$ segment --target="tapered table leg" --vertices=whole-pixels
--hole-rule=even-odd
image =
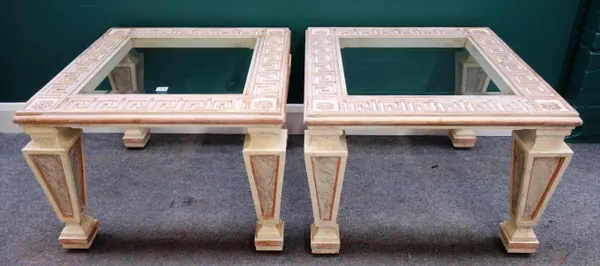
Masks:
[[[511,219],[500,224],[500,237],[508,253],[531,253],[535,252],[539,244],[538,240],[533,230],[539,221],[550,199],[571,159],[573,152],[564,141],[564,137],[571,133],[571,129],[559,129],[555,130],[522,130],[513,132],[513,137],[511,167],[510,211]]]
[[[65,226],[60,235],[59,242],[64,248],[75,249],[88,249],[96,236],[98,227],[96,219],[86,215],[86,191],[82,133],[81,129],[59,128],[25,127],[24,130],[32,139],[22,151],[25,158],[35,175],[60,221],[64,222]]]
[[[339,225],[337,223],[337,217],[347,157],[347,149],[345,135],[343,130],[324,130],[312,129],[305,131],[305,142],[304,146],[306,167],[314,218],[314,222],[311,226],[311,245],[312,253],[317,254],[334,254],[339,253],[340,245]]]
[[[112,88],[111,93],[124,94],[144,93],[143,84],[144,80],[143,75],[143,70],[144,60],[143,54],[139,53],[133,48],[119,63],[110,73],[108,77]],[[125,147],[130,148],[144,148],[147,143],[150,136],[150,132],[148,128],[128,128],[125,133],[122,140]]]
[[[487,89],[491,80],[474,58],[468,53],[468,52],[464,51],[456,54],[456,68],[455,72],[456,76],[455,80],[456,84],[455,94],[459,95],[480,94],[484,93]],[[474,131],[471,129],[449,129],[449,137],[452,143],[455,148],[471,148],[475,146],[476,138]]]
[[[287,138],[287,130],[278,128],[248,128],[246,136],[243,151],[243,155],[251,190],[257,216],[257,222],[254,242],[257,251],[280,251],[283,249],[284,233],[284,223],[280,218],[281,197],[286,154]]]

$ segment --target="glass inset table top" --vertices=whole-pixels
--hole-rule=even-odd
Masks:
[[[164,94],[239,94],[243,92],[254,50],[247,48],[136,48],[137,52],[143,55],[143,94],[157,94],[157,88],[169,88],[159,93]],[[111,93],[112,89],[109,81],[106,77],[103,82],[92,92],[80,92],[83,93]],[[139,93],[131,91],[126,93]]]
[[[341,128],[395,126],[405,127],[450,128],[457,126],[494,126],[524,128],[528,126],[547,125],[575,126],[581,123],[578,113],[498,36],[490,28],[470,27],[310,27],[306,33],[305,91],[304,122],[308,127],[322,127]]]
[[[238,126],[259,125],[280,127],[284,119],[290,61],[290,31],[286,28],[111,28],[101,36],[36,93],[15,116],[13,120],[16,124],[39,124],[65,126],[88,125],[220,125],[224,124]]]
[[[347,91],[348,95],[455,95],[456,62],[456,54],[466,50],[463,48],[342,48],[341,53]],[[500,91],[491,81],[485,92],[499,93]]]

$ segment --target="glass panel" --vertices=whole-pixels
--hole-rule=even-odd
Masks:
[[[456,67],[457,53],[464,53],[466,61],[466,50],[462,48],[343,48],[341,51],[345,78],[348,95],[456,95]],[[488,75],[480,68],[467,68],[468,78],[468,91],[461,93],[471,95],[488,95],[509,94],[500,91],[496,85],[489,80],[489,86],[485,86]],[[483,91],[482,87],[486,87]]]
[[[143,85],[143,93],[150,94],[241,94],[243,91],[254,50],[246,48],[136,48],[128,55],[131,61],[123,62],[112,70],[110,75],[115,83],[111,85],[108,75],[94,91],[80,92],[97,94],[110,93],[142,93],[141,88],[132,87],[132,81],[140,80]],[[135,76],[143,73],[143,76]]]

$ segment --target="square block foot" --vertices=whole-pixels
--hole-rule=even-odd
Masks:
[[[261,225],[257,224],[255,239],[254,241],[256,250],[259,251],[283,251],[284,236],[283,231],[284,233],[284,223],[282,220],[276,227],[280,237],[276,237],[272,235],[265,237],[261,237],[257,235],[260,229]]]
[[[313,224],[311,224],[311,249],[313,254],[339,254],[340,246],[339,225],[328,227],[323,227],[319,229]],[[322,232],[318,232],[318,230],[323,230]]]
[[[150,137],[150,130],[146,128],[146,129],[127,129],[122,139],[123,143],[126,148],[132,148],[137,149],[144,148],[146,145]]]
[[[501,225],[500,223],[499,234],[502,242],[505,248],[508,253],[535,253],[539,245],[539,241],[536,239],[518,239],[520,240],[511,239],[511,231],[515,232],[503,223]]]
[[[472,130],[460,129],[453,129],[449,130],[449,137],[451,141],[454,148],[473,148],[475,145],[476,141],[476,137],[473,131]]]
[[[89,249],[96,237],[98,230],[98,223],[96,219],[94,219],[93,224],[90,229],[86,237],[81,238],[73,237],[63,237],[62,234],[59,238],[59,242],[63,248],[68,249]]]

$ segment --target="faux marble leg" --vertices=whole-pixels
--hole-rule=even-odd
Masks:
[[[490,83],[490,79],[484,71],[472,56],[467,51],[457,53],[456,58],[456,72],[455,70],[456,78],[455,77],[456,87],[455,92],[457,95],[470,94],[481,94],[485,92]],[[476,141],[476,137],[473,130],[469,129],[449,129],[449,136],[452,143],[455,148],[471,148],[475,146]]]
[[[119,63],[110,73],[108,76],[112,89],[110,93],[123,94],[144,93],[143,84],[143,54],[139,53],[132,49]],[[144,148],[150,136],[150,131],[146,128],[132,128],[126,130],[123,139],[124,146],[128,148]]]
[[[511,165],[510,213],[511,219],[500,224],[500,237],[508,253],[531,253],[535,252],[539,244],[533,228],[538,222],[571,159],[573,152],[564,141],[564,137],[571,133],[571,129],[558,129],[554,130],[522,130],[513,132],[512,156]]]
[[[59,242],[64,248],[73,249],[88,249],[96,236],[98,227],[97,220],[85,214],[86,208],[86,191],[82,133],[81,129],[59,128],[25,127],[24,130],[32,139],[22,151],[26,160],[31,168],[50,202],[60,221],[64,222],[65,226],[60,235]]]
[[[257,251],[280,251],[283,249],[284,233],[284,223],[280,218],[281,195],[286,154],[287,138],[287,130],[278,128],[248,128],[244,143],[243,154],[244,160],[247,172],[257,217],[257,222],[254,242]]]
[[[311,129],[305,131],[305,141],[304,145],[306,170],[309,185],[314,218],[314,222],[311,226],[311,245],[312,253],[317,254],[339,254],[340,246],[339,226],[337,223],[337,217],[348,151],[347,150],[345,134],[343,130],[329,130]]]

